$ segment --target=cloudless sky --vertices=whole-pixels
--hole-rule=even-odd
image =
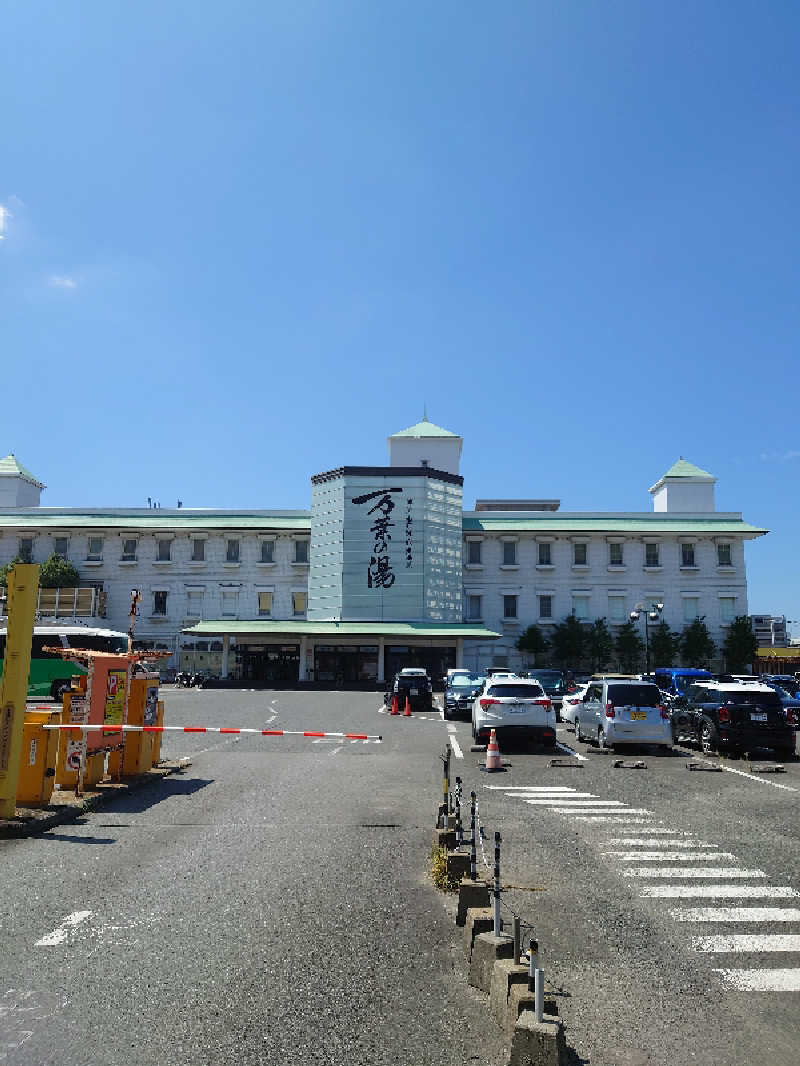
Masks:
[[[0,444],[47,484],[43,505],[145,505],[149,495],[168,506],[309,508],[311,474],[340,464],[386,463],[386,436],[419,420],[426,402],[430,420],[464,435],[465,506],[481,496],[559,497],[567,510],[650,510],[648,488],[681,455],[718,476],[717,506],[773,531],[747,547],[751,610],[800,616],[798,557],[798,217],[800,5],[774,0],[479,3],[269,0],[11,0],[3,6],[0,161],[0,339],[3,391]]]

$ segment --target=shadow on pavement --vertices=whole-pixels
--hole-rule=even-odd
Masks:
[[[109,803],[107,809],[112,809],[119,813],[141,813],[163,801],[178,796],[189,796],[213,783],[213,779],[187,778],[175,775],[154,782],[142,789],[114,799]]]
[[[82,844],[101,844],[105,845],[117,843],[116,838],[111,838],[97,837],[92,835],[88,836],[79,836],[49,831],[40,835],[39,839],[43,841],[49,841],[53,840],[63,842]]]

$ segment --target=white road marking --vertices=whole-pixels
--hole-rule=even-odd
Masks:
[[[797,890],[787,886],[751,885],[660,885],[643,887],[639,893],[641,897],[658,898],[698,897],[721,898],[786,898],[800,895]]]
[[[717,847],[717,845],[709,844],[698,841],[692,841],[686,838],[679,837],[672,841],[666,841],[662,838],[656,837],[642,838],[628,837],[626,838],[613,838],[603,841],[604,844],[611,845],[638,846],[646,846],[651,847],[671,843],[677,846],[696,847]]]
[[[555,792],[574,793],[576,789],[566,786],[500,786],[484,785],[484,789],[504,791],[510,795],[524,793]]]
[[[616,808],[626,806],[621,801],[615,800],[604,800],[596,798],[582,798],[570,796],[558,796],[558,797],[527,799],[523,800],[528,804],[533,805],[562,806],[567,806],[579,809],[590,807]]]
[[[656,861],[712,861],[718,858],[736,859],[734,853],[718,851],[701,851],[695,852],[683,850],[679,851],[661,851],[616,851],[602,852],[604,856],[616,858],[623,862]]]
[[[696,908],[672,908],[669,913],[676,921],[697,922],[791,922],[800,921],[800,908],[742,907],[698,907]]]
[[[64,942],[67,938],[70,930],[87,920],[94,913],[88,910],[74,912],[66,917],[58,927],[49,934],[36,941],[34,946],[40,947],[49,946],[57,946]]]
[[[622,875],[626,877],[667,878],[709,878],[732,879],[740,878],[747,879],[766,877],[766,872],[756,869],[749,870],[738,867],[643,867],[641,868],[627,868],[622,871]]]
[[[647,809],[641,808],[611,807],[601,804],[590,807],[581,808],[573,807],[552,807],[551,810],[563,814],[574,813],[579,810],[581,814],[594,813],[603,813],[612,810],[616,813],[625,814],[653,814]]]
[[[457,758],[463,759],[463,753],[457,740],[455,736],[451,736],[450,741],[452,748]]]
[[[545,802],[550,802],[554,799],[565,802],[580,799],[590,798],[597,799],[596,794],[585,792],[566,792],[553,790],[527,794],[523,793],[518,793],[511,798],[519,798],[529,803],[538,801]]]
[[[791,992],[800,991],[800,969],[717,969],[713,971],[718,973],[738,989],[744,991],[768,991]]]
[[[791,952],[800,951],[800,936],[796,935],[768,934],[743,934],[739,935],[721,935],[692,937],[692,948],[696,951],[714,953],[757,952]]]
[[[649,831],[649,822],[647,818],[639,818],[631,819],[626,816],[614,816],[591,814],[581,814],[574,817],[573,821],[588,822],[607,822],[626,825],[631,825],[635,824],[648,825]]]
[[[582,762],[587,762],[588,758],[567,745],[557,740],[555,747],[564,753],[574,757]]]
[[[332,756],[336,754],[342,750],[342,746],[341,746],[334,748],[330,753],[331,757]]]
[[[797,793],[798,789],[790,786],[781,784],[725,765],[720,764],[720,768],[724,771],[739,775],[762,784]]]
[[[267,719],[265,724],[267,725],[271,724],[276,718],[277,716],[278,715],[273,713],[270,718]]]
[[[452,734],[456,733],[456,727],[453,723],[448,723],[446,728],[448,732]]]

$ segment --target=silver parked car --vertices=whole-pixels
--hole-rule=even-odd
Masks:
[[[661,693],[657,685],[647,682],[628,680],[591,681],[581,702],[575,709],[575,732],[577,740],[612,748],[620,744],[651,744],[670,750],[672,746],[672,733],[670,715],[662,703]]]

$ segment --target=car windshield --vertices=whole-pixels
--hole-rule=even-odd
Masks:
[[[689,686],[698,682],[698,678],[687,675],[676,675],[674,678],[674,682],[677,689],[681,693],[685,693]],[[669,683],[668,679],[665,679],[666,687],[669,687]]]
[[[561,691],[565,684],[563,676],[560,673],[551,671],[540,671],[536,672],[530,671],[531,678],[537,681],[547,689],[556,692]]]
[[[481,684],[483,680],[479,675],[457,675],[452,677],[450,683],[453,688],[459,687],[468,688],[473,688],[476,686]]]
[[[542,689],[539,685],[531,684],[521,684],[506,683],[491,685],[487,694],[495,697],[532,699],[540,697],[544,694]]]
[[[608,687],[608,701],[616,706],[625,705],[631,705],[641,707],[656,707],[660,704],[661,695],[657,686],[649,684],[615,684]]]
[[[732,692],[720,692],[721,699],[725,704],[736,705],[772,707],[781,707],[781,699],[773,689],[767,692],[757,690],[751,691],[744,690]]]

